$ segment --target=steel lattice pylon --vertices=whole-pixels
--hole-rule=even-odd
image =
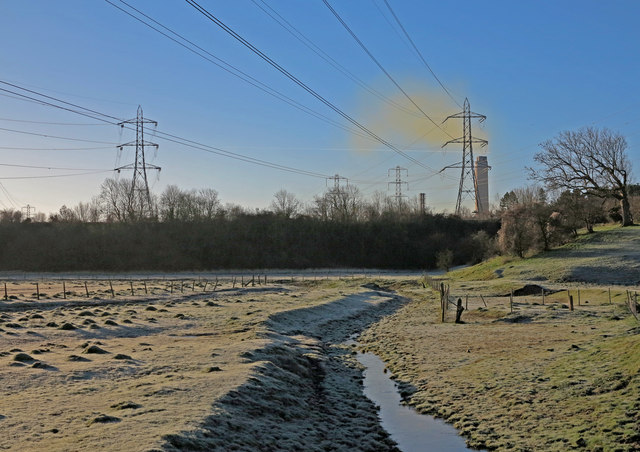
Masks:
[[[160,167],[146,163],[145,154],[145,147],[153,147],[158,148],[158,144],[148,142],[144,140],[144,124],[152,124],[157,126],[157,121],[144,119],[142,107],[138,106],[136,118],[125,121],[118,124],[123,127],[127,124],[135,124],[136,130],[136,137],[135,141],[119,145],[120,151],[124,147],[135,146],[136,153],[134,163],[115,168],[118,173],[122,170],[133,170],[131,185],[129,196],[129,211],[133,212],[133,205],[138,199],[140,202],[139,213],[142,217],[152,213],[153,209],[149,188],[147,176],[147,169],[161,171]]]
[[[480,123],[487,119],[485,115],[478,114],[470,111],[470,104],[466,97],[463,106],[463,111],[445,118],[444,122],[452,118],[458,118],[463,120],[463,136],[459,138],[448,141],[442,147],[452,143],[462,144],[463,150],[462,162],[442,168],[461,168],[461,173],[460,182],[455,211],[456,216],[460,214],[463,200],[469,197],[475,202],[476,210],[479,212],[483,211],[488,206],[479,206],[480,198],[478,195],[478,187],[476,178],[475,165],[473,154],[473,143],[480,144],[482,148],[487,145],[489,141],[473,137],[471,129],[471,118],[478,118]]]

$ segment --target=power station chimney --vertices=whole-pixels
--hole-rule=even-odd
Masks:
[[[477,156],[475,164],[475,177],[477,185],[477,194],[475,202],[475,209],[478,215],[488,213],[489,209],[488,171],[489,169],[488,161],[486,156]]]

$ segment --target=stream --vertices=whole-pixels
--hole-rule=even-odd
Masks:
[[[384,373],[385,363],[373,353],[358,353],[357,359],[366,369],[364,373],[364,394],[380,407],[379,415],[382,426],[391,436],[403,452],[426,452],[430,451],[447,452],[470,451],[465,444],[465,440],[459,435],[454,427],[432,416],[420,414],[412,408],[401,404],[401,397],[394,382],[390,377],[390,372]]]

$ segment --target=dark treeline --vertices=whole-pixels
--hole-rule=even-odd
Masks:
[[[443,256],[452,256],[445,265],[475,262],[483,258],[499,228],[498,220],[467,220],[452,216],[424,214],[397,219],[381,218],[357,222],[328,221],[321,218],[306,216],[291,218],[266,212],[245,214],[230,218],[215,218],[204,221],[129,222],[13,222],[0,224],[0,270],[43,271],[159,271],[241,269],[343,267],[366,268],[427,269],[436,267]]]

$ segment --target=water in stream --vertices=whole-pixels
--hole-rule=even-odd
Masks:
[[[458,435],[455,428],[441,420],[431,416],[418,414],[413,408],[401,404],[401,397],[393,380],[389,379],[389,373],[384,373],[385,363],[372,353],[358,353],[357,359],[366,369],[364,375],[364,392],[366,396],[380,407],[379,415],[383,427],[398,444],[399,448],[404,452],[455,452],[472,450],[466,447],[464,439]]]

